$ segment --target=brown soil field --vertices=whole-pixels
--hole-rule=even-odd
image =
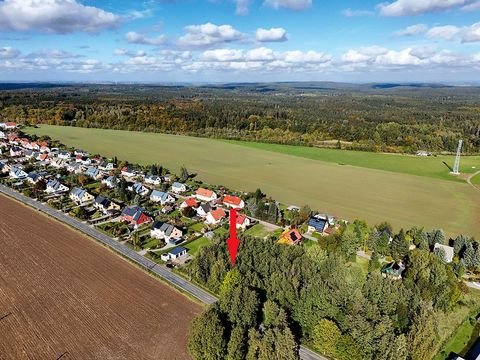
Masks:
[[[0,195],[0,359],[103,359],[189,359],[186,343],[189,323],[202,310],[200,306],[167,285],[152,277],[107,249],[73,230],[19,203]]]

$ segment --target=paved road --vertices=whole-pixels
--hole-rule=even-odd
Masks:
[[[160,265],[140,255],[126,246],[114,240],[108,236],[98,231],[87,224],[82,222],[48,206],[25,196],[3,185],[0,185],[0,192],[48,215],[88,235],[134,262],[144,268],[154,273],[166,281],[185,292],[193,296],[205,304],[209,305],[217,301],[218,299],[170,270],[166,266]],[[302,360],[328,360],[317,354],[304,346],[300,346],[299,355]]]

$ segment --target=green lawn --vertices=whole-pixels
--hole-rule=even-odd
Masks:
[[[260,224],[257,224],[252,227],[246,230],[245,233],[247,235],[254,236],[252,237],[262,238],[262,239],[270,233],[265,229],[264,225]]]
[[[184,165],[201,180],[241,191],[253,191],[258,187],[281,203],[301,205],[307,204],[314,209],[350,220],[357,218],[363,219],[372,224],[387,220],[397,229],[401,227],[423,226],[427,229],[439,227],[445,229],[448,235],[463,233],[480,237],[478,218],[480,214],[480,193],[466,183],[451,177],[442,161],[452,162],[453,157],[424,158],[331,150],[263,144],[243,143],[232,143],[210,139],[149,133],[52,126],[43,126],[37,129],[29,128],[27,132],[34,132],[40,135],[46,134],[68,145],[84,148],[92,153],[100,153],[109,157],[113,156],[142,164],[159,163],[176,172]],[[480,157],[462,160],[463,171],[469,170],[468,166],[475,166],[480,169]],[[350,163],[356,166],[345,166],[338,163]],[[396,171],[382,171],[377,168]],[[409,174],[426,175],[415,176]]]
[[[197,239],[182,246],[188,249],[188,253],[191,255],[195,255],[198,251],[200,248],[201,247],[210,244],[210,240],[209,239],[204,237],[201,237]]]
[[[474,327],[471,323],[470,319],[467,318],[459,327],[454,335],[446,344],[442,350],[433,360],[443,360],[447,359],[450,353],[461,354],[463,350],[468,344],[472,334]]]

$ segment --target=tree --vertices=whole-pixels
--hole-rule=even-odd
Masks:
[[[268,328],[275,327],[282,329],[288,327],[287,315],[285,311],[281,308],[272,300],[268,300],[264,303],[263,310],[263,322],[264,326]]]
[[[375,251],[372,255],[368,265],[368,272],[371,272],[380,269],[381,265],[379,256]]]
[[[220,287],[220,296],[224,296],[232,292],[234,288],[238,286],[239,282],[239,272],[237,268],[234,268],[227,272],[227,273],[223,280],[222,284]]]
[[[324,355],[328,355],[334,357],[336,356],[336,349],[339,342],[342,336],[341,332],[338,327],[336,323],[327,319],[323,319],[314,327],[312,337],[313,342],[313,346]]]
[[[278,209],[277,205],[275,201],[271,201],[269,205],[268,212],[268,220],[273,223],[276,223],[278,215]]]
[[[221,360],[225,359],[226,349],[225,329],[221,319],[221,315],[217,307],[213,306],[201,315],[193,320],[190,330],[190,333],[188,343],[188,348],[193,358],[197,360]]]
[[[475,267],[476,262],[475,257],[476,257],[475,252],[475,250],[472,243],[470,241],[466,246],[462,258],[466,267],[470,269],[474,267]]]
[[[247,351],[247,330],[243,327],[235,327],[232,331],[230,337],[227,348],[227,353],[226,360],[241,360],[245,359]]]
[[[421,309],[420,313],[415,317],[409,333],[407,342],[410,346],[410,350],[409,352],[411,360],[418,360],[429,359],[434,355],[435,347],[437,340],[437,327],[433,313],[428,311],[425,309]]]
[[[347,259],[352,260],[361,244],[361,240],[359,237],[354,225],[352,224],[348,224],[345,229],[341,236],[340,243],[340,251],[345,255]]]
[[[454,251],[456,255],[461,255],[465,249],[467,243],[472,241],[468,237],[463,235],[459,235],[454,241]]]
[[[257,323],[259,312],[259,302],[257,293],[244,286],[242,287],[239,286],[230,291],[224,293],[219,302],[220,309],[227,317],[230,323],[234,324],[235,326],[252,327],[256,325]]]
[[[180,178],[180,182],[184,182],[188,180],[190,176],[186,167],[184,166],[182,166],[180,171],[181,173]]]
[[[440,247],[438,247],[434,249],[434,254],[444,263],[446,263],[446,253],[444,249]]]
[[[408,253],[409,249],[409,245],[406,239],[405,234],[403,229],[401,229],[399,233],[395,235],[392,241],[390,246],[391,248],[391,254],[394,259],[398,261],[399,260],[403,259]]]

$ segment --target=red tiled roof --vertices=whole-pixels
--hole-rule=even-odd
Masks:
[[[241,225],[246,221],[247,217],[246,215],[238,215],[236,221],[237,224]]]
[[[226,204],[235,205],[233,206],[238,206],[240,205],[242,201],[240,197],[229,195],[225,195],[223,201]]]
[[[197,204],[197,202],[195,198],[189,197],[191,198],[188,198],[184,200],[185,204],[189,207],[195,207]]]
[[[198,188],[196,191],[196,195],[205,197],[209,198],[212,197],[212,196],[214,192],[211,190],[210,190],[203,188]]]
[[[227,216],[224,210],[222,209],[217,209],[215,210],[210,211],[210,213],[215,220],[217,221]]]

